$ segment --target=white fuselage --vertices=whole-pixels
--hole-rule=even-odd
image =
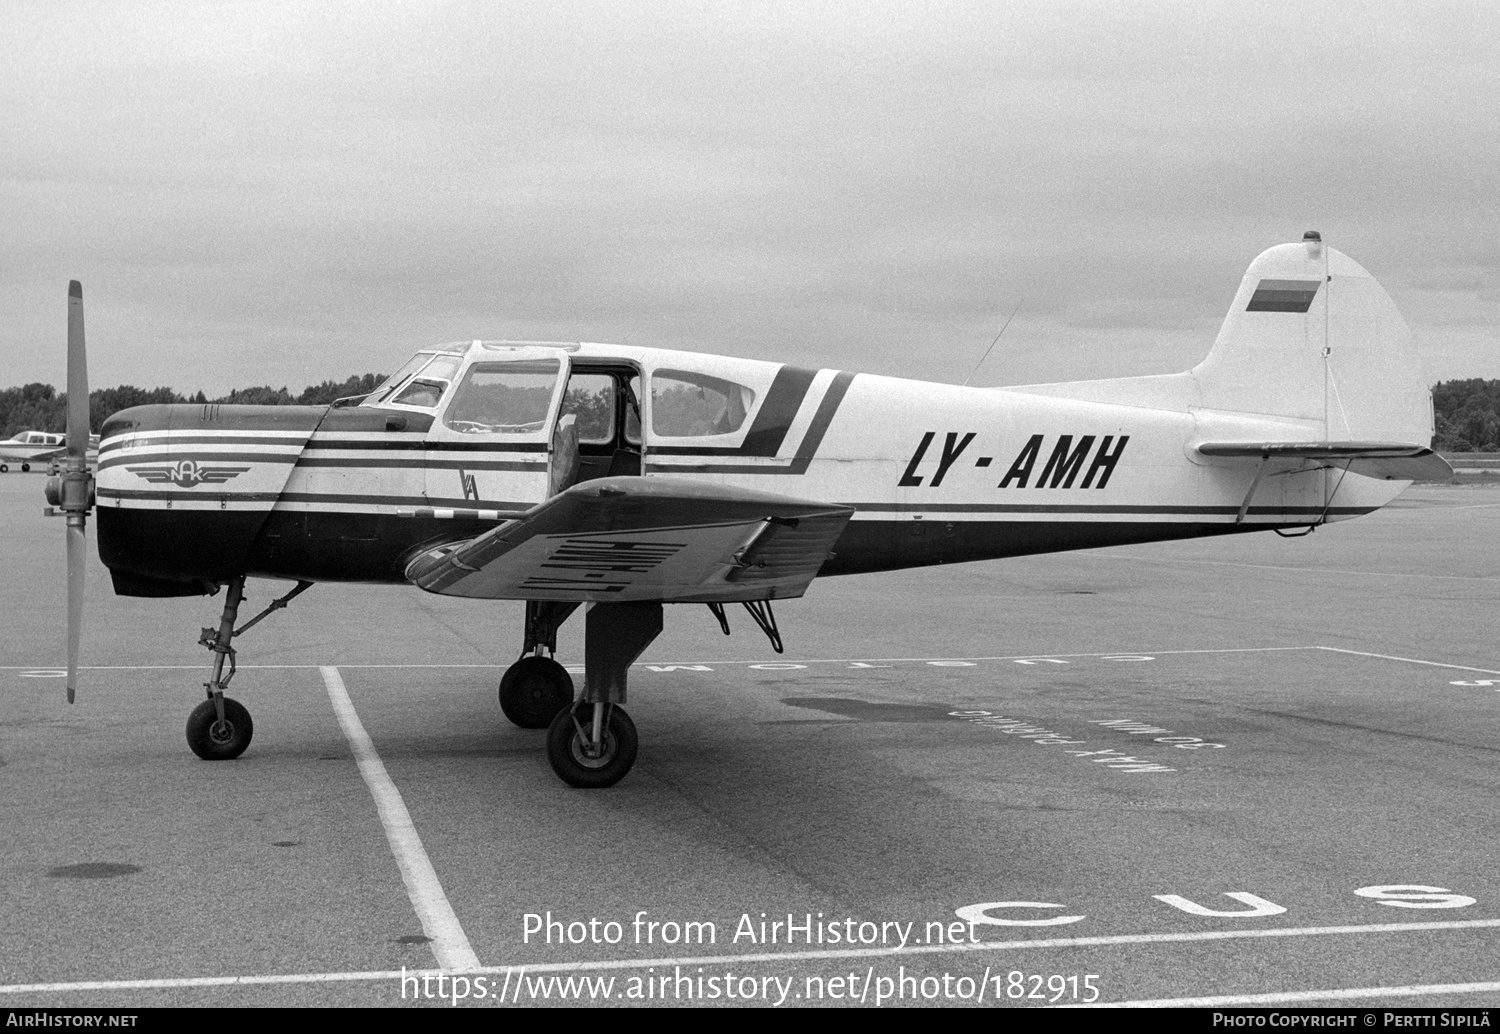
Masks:
[[[11,439],[0,442],[0,460],[9,463],[32,463],[58,452],[64,447],[65,441],[64,435],[44,432],[27,431],[22,432]]]

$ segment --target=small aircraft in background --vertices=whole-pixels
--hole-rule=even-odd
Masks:
[[[0,473],[9,472],[9,463],[19,463],[22,472],[29,472],[33,463],[47,462],[47,473],[55,475],[61,473],[66,452],[65,436],[61,434],[31,431],[22,431],[10,440],[0,441]],[[88,436],[87,456],[90,467],[96,467],[101,436],[94,434]]]
[[[37,431],[22,431],[9,440],[0,441],[0,473],[8,472],[10,463],[18,463],[23,472],[29,472],[32,463],[46,462],[61,455],[64,450],[64,435]]]
[[[81,286],[71,283],[66,470],[48,485],[48,498],[67,519],[69,600],[68,699],[73,700],[81,619],[86,514],[97,511],[99,552],[119,595],[166,597],[227,592],[220,621],[198,640],[214,654],[206,698],[189,716],[186,736],[200,758],[235,758],[252,740],[250,712],[224,693],[235,673],[233,638],[317,582],[397,583],[452,596],[527,601],[521,655],[499,683],[500,707],[517,726],[547,729],[548,760],[561,779],[580,788],[612,786],[632,768],[639,738],[624,706],[628,668],[662,629],[664,603],[705,603],[728,634],[727,604],[741,604],[780,651],[773,601],[801,596],[814,578],[1113,545],[1257,531],[1294,534],[1377,510],[1417,478],[1451,473],[1431,449],[1432,403],[1404,322],[1386,293],[1363,268],[1309,232],[1302,242],[1272,247],[1251,263],[1206,360],[1182,374],[981,389],[686,352],[613,345],[479,340],[424,349],[369,395],[324,406],[150,405],[118,412],[104,422],[97,479],[89,473],[84,445],[88,418]],[[554,658],[557,630],[581,604],[587,604],[583,692]],[[294,580],[297,586],[242,626],[236,627],[247,576]]]

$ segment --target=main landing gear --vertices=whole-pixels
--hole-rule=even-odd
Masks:
[[[557,775],[570,785],[579,788],[601,788],[612,786],[627,774],[635,762],[638,748],[638,736],[632,720],[619,704],[591,703],[582,700],[557,715],[550,725],[547,737],[548,759]]]
[[[186,735],[189,746],[198,757],[207,760],[229,760],[239,757],[250,744],[254,725],[249,712],[242,704],[223,695],[236,671],[235,652],[231,641],[274,611],[285,607],[290,600],[311,586],[311,582],[301,581],[286,595],[274,601],[262,612],[239,629],[233,628],[239,606],[243,601],[245,576],[241,575],[230,580],[219,628],[203,628],[198,642],[214,653],[211,681],[204,684],[209,697],[191,712],[187,722]],[[223,671],[226,658],[229,666],[228,675]]]
[[[566,670],[549,655],[555,653],[557,630],[579,605],[575,602],[527,601],[525,641],[520,659],[504,674],[499,687],[501,708],[511,721],[524,728],[547,728],[547,753],[552,768],[565,783],[578,788],[604,788],[615,784],[629,772],[637,757],[638,737],[633,723],[625,710],[627,669],[662,630],[662,605],[658,603],[597,603],[586,613],[584,690],[575,702],[573,683]]]
[[[526,605],[525,640],[521,658],[505,671],[498,688],[500,705],[507,718],[522,729],[547,729],[556,715],[572,703],[574,696],[573,681],[566,669],[551,657],[556,651],[556,631],[579,605],[575,602],[528,601]]]

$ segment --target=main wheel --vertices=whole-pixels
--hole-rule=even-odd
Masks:
[[[21,463],[21,472],[30,472],[30,464],[25,462]]]
[[[550,726],[547,739],[548,758],[556,774],[569,785],[580,788],[604,788],[614,785],[630,771],[637,756],[638,736],[632,720],[619,705],[607,705],[601,747],[596,752],[587,745],[585,736],[591,729],[593,705],[583,701],[557,714]]]
[[[504,674],[498,688],[500,705],[507,718],[521,728],[534,729],[548,728],[557,714],[567,708],[574,698],[574,685],[571,677],[564,667],[554,660],[540,656],[528,656],[516,662]]]
[[[249,711],[236,701],[226,697],[224,701],[224,721],[220,724],[213,700],[205,700],[193,709],[187,721],[186,734],[189,746],[198,757],[207,760],[227,760],[239,757],[249,745],[253,732],[253,724]]]

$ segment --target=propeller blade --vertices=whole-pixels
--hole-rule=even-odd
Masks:
[[[87,454],[90,441],[90,402],[87,376],[81,284],[76,280],[69,283],[66,452],[65,467],[61,480],[59,508],[66,517],[67,587],[67,699],[70,704],[75,700],[87,562],[86,520],[93,501],[93,480],[89,472]]]
[[[67,702],[74,703],[77,680],[78,657],[81,638],[87,553],[85,532],[80,519],[79,524],[70,523],[66,530],[67,562],[67,673],[66,684]]]
[[[74,280],[69,285],[67,384],[68,403],[66,429],[67,456],[86,459],[90,433],[89,393],[84,336],[84,325],[81,282]]]

